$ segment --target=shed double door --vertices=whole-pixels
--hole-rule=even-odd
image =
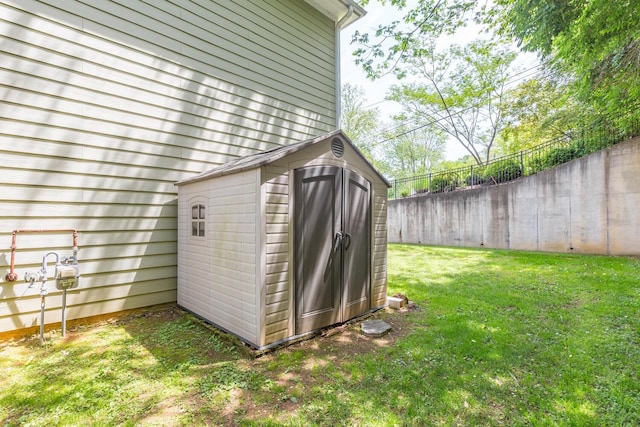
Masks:
[[[334,166],[319,166],[295,170],[295,266],[296,320],[296,335],[345,321],[364,313],[370,308],[370,183],[364,178],[350,170]]]

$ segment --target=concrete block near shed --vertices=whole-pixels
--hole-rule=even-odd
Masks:
[[[386,334],[392,329],[390,324],[378,319],[379,320],[368,320],[364,321],[361,325],[361,329],[364,334],[371,337],[380,337]]]
[[[405,299],[391,296],[388,297],[387,298],[387,303],[390,308],[395,309],[399,309],[405,306]]]

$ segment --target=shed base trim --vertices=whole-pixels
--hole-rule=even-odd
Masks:
[[[254,343],[227,329],[180,305],[178,305],[179,308],[189,313],[195,317],[227,334],[231,335],[237,338],[252,349],[252,356],[258,357],[268,352],[280,347],[284,347],[302,341],[310,339],[321,334],[325,331],[335,328],[339,326],[358,322],[379,310],[386,307],[386,305],[377,306],[345,322],[335,324],[310,331],[301,334],[288,337],[263,346],[259,346]]]

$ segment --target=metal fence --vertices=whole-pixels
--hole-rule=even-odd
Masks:
[[[428,193],[439,193],[453,191],[481,185],[491,185],[513,180],[524,176],[528,176],[605,148],[621,141],[640,135],[640,120],[635,120],[623,130],[594,130],[571,132],[530,149],[514,154],[496,158],[484,165],[475,165],[399,179],[392,180],[392,186],[389,190],[389,199],[393,199]]]

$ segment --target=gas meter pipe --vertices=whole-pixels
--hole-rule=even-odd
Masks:
[[[78,249],[78,234],[76,229],[17,229],[12,231],[11,255],[10,272],[6,274],[5,281],[10,282],[14,282],[18,280],[18,276],[15,272],[15,251],[17,247],[16,243],[17,241],[17,233],[62,233],[69,232],[73,233],[73,250],[75,255]]]

